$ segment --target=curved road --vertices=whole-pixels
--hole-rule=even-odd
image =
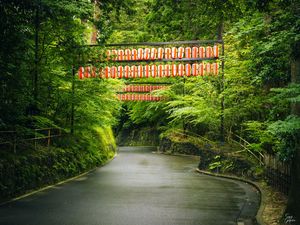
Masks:
[[[194,172],[197,165],[197,160],[190,157],[169,156],[156,154],[152,154],[148,148],[124,148],[120,149],[119,155],[109,164],[87,175],[67,183],[49,189],[0,207],[0,225],[7,225],[141,225],[226,225],[237,224],[237,218],[247,219],[255,216],[259,203],[259,196],[256,190],[251,186],[241,182],[201,175]]]

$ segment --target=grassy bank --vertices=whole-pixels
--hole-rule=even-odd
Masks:
[[[97,127],[91,130],[85,130],[77,133],[73,136],[67,135],[55,141],[51,147],[47,148],[39,145],[36,150],[28,149],[16,154],[3,151],[1,152],[0,163],[0,201],[4,201],[32,190],[37,189],[52,184],[79,174],[101,165],[114,156],[116,148],[115,140],[111,128],[107,128]]]

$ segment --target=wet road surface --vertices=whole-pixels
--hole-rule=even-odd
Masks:
[[[169,156],[157,154],[152,154],[148,148],[124,148],[120,149],[119,155],[109,164],[73,181],[52,188],[0,207],[0,225],[7,225],[227,225],[236,224],[239,217],[254,217],[258,208],[259,196],[255,188],[247,184],[241,182],[201,175],[194,172],[197,165],[197,160],[189,157]]]

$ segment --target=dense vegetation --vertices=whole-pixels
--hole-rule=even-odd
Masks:
[[[300,43],[300,6],[297,0],[240,0],[236,1],[226,0],[188,0],[184,1],[172,0],[146,0],[84,1],[37,0],[33,1],[10,1],[0,0],[1,52],[0,50],[1,92],[1,103],[0,130],[10,130],[45,127],[59,127],[70,133],[74,129],[74,134],[69,137],[77,150],[82,146],[90,146],[91,150],[97,131],[114,127],[116,131],[123,129],[134,129],[147,126],[154,127],[162,133],[167,134],[179,129],[197,134],[213,140],[223,140],[238,135],[248,141],[253,152],[266,152],[276,155],[283,161],[293,162],[294,171],[299,171],[300,159],[299,147],[300,127],[299,107],[300,97],[299,53]],[[164,80],[172,83],[170,88],[156,93],[167,97],[167,101],[147,103],[143,102],[123,104],[122,111],[120,102],[113,95],[120,86],[120,81],[96,79],[80,81],[72,78],[72,68],[95,58],[101,49],[97,48],[92,49],[75,47],[90,43],[96,31],[98,43],[189,40],[198,39],[223,39],[225,43],[225,82],[216,77]],[[294,177],[288,211],[294,215],[299,215],[299,194],[295,191],[299,184],[299,175]],[[224,120],[224,134],[220,128],[222,116]],[[71,147],[57,143],[58,149]],[[224,111],[220,106],[224,102]]]

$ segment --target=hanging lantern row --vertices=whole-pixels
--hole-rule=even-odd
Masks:
[[[156,90],[163,89],[167,87],[166,85],[127,85],[127,86],[123,88],[123,92],[150,92]]]
[[[149,48],[127,49],[123,50],[123,49],[116,50],[118,49],[109,50],[106,52],[107,56],[107,60],[118,61],[122,61],[127,60],[125,61],[136,60],[148,60],[177,59],[188,58],[186,59],[195,58],[219,58],[219,48],[216,44],[215,46],[199,47],[182,47],[176,48],[178,47],[166,48]]]
[[[117,98],[118,96],[119,100],[124,101],[160,101],[164,99],[163,97],[148,95],[150,94],[117,94]]]
[[[183,64],[175,65],[177,64],[169,65],[148,65],[142,66],[144,65],[134,66],[136,65],[130,66],[120,66],[116,67],[116,66],[101,68],[98,70],[94,67],[80,67],[78,73],[79,79],[100,77],[101,78],[120,78],[118,79],[125,78],[125,79],[132,78],[166,77],[187,76],[187,77],[192,76],[218,75],[219,71],[219,63],[205,63],[207,64],[202,63],[198,64],[197,62],[193,64]]]

